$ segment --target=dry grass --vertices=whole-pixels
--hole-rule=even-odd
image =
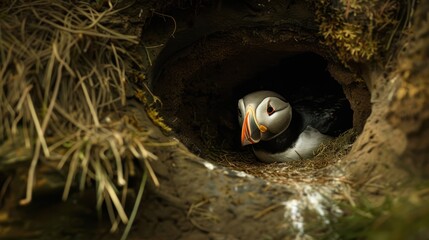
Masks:
[[[126,48],[138,43],[138,37],[124,34],[114,28],[115,18],[118,12],[111,3],[102,11],[96,11],[89,3],[80,2],[39,0],[35,1],[12,1],[0,9],[0,102],[0,171],[19,162],[30,162],[26,195],[20,204],[28,204],[32,198],[32,191],[37,165],[43,160],[59,169],[68,169],[66,184],[62,199],[67,199],[72,186],[78,186],[82,190],[89,184],[96,183],[97,205],[98,210],[105,204],[115,231],[118,222],[128,223],[128,217],[123,207],[127,194],[127,177],[142,171],[149,175],[156,185],[157,180],[150,166],[149,160],[157,158],[145,148],[144,144],[149,134],[149,130],[136,127],[135,120],[120,111],[126,102],[125,87],[127,80],[126,72],[132,56],[128,54]],[[12,157],[17,152],[24,152],[18,157]]]
[[[253,176],[264,179],[271,182],[288,184],[298,182],[317,182],[330,181],[329,173],[322,170],[331,166],[347,154],[351,148],[352,144],[355,140],[356,134],[353,130],[349,130],[338,137],[320,146],[313,158],[305,160],[280,163],[272,163],[268,164],[257,161],[255,156],[250,151],[246,152],[228,152],[216,151],[211,155],[208,158],[219,163],[220,165],[244,172]]]

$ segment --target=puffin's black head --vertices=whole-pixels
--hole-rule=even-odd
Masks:
[[[289,103],[280,95],[271,91],[257,91],[247,95],[238,101],[238,114],[239,122],[242,127],[241,138],[241,142],[243,146],[250,144],[254,144],[260,141],[267,141],[276,137],[287,129],[292,119],[292,109]]]

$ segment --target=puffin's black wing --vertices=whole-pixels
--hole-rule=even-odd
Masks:
[[[345,97],[340,97],[333,95],[328,95],[321,97],[309,97],[295,101],[291,103],[293,108],[301,115],[304,127],[309,125],[316,129],[323,134],[336,137],[345,131],[353,127],[353,112],[348,101]]]

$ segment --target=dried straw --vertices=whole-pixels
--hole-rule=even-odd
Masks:
[[[67,199],[73,186],[77,184],[82,191],[89,183],[95,181],[97,190],[97,209],[105,203],[110,218],[113,224],[112,230],[116,229],[118,221],[125,223],[129,220],[123,206],[125,202],[128,175],[135,170],[135,159],[156,184],[157,178],[153,173],[149,160],[157,158],[144,147],[150,131],[138,128],[134,119],[119,111],[126,103],[125,90],[128,64],[127,59],[133,58],[127,52],[127,48],[138,43],[138,37],[124,34],[113,27],[118,11],[112,4],[102,11],[95,10],[90,4],[82,2],[39,0],[18,0],[0,8],[0,151],[5,157],[0,157],[0,170],[19,161],[30,162],[26,195],[20,204],[27,204],[31,201],[36,169],[41,159],[57,166],[58,169],[69,169],[62,199]],[[10,158],[12,152],[33,152],[22,157]]]

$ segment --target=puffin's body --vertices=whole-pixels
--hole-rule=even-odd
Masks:
[[[293,106],[280,94],[270,91],[258,91],[247,95],[238,101],[239,118],[239,122],[242,127],[241,141],[243,146],[252,144],[254,152],[258,159],[265,162],[283,162],[304,159],[312,157],[321,143],[338,135],[351,127],[351,121],[352,113],[346,98],[332,98],[328,97],[316,99],[303,99],[293,102]]]

